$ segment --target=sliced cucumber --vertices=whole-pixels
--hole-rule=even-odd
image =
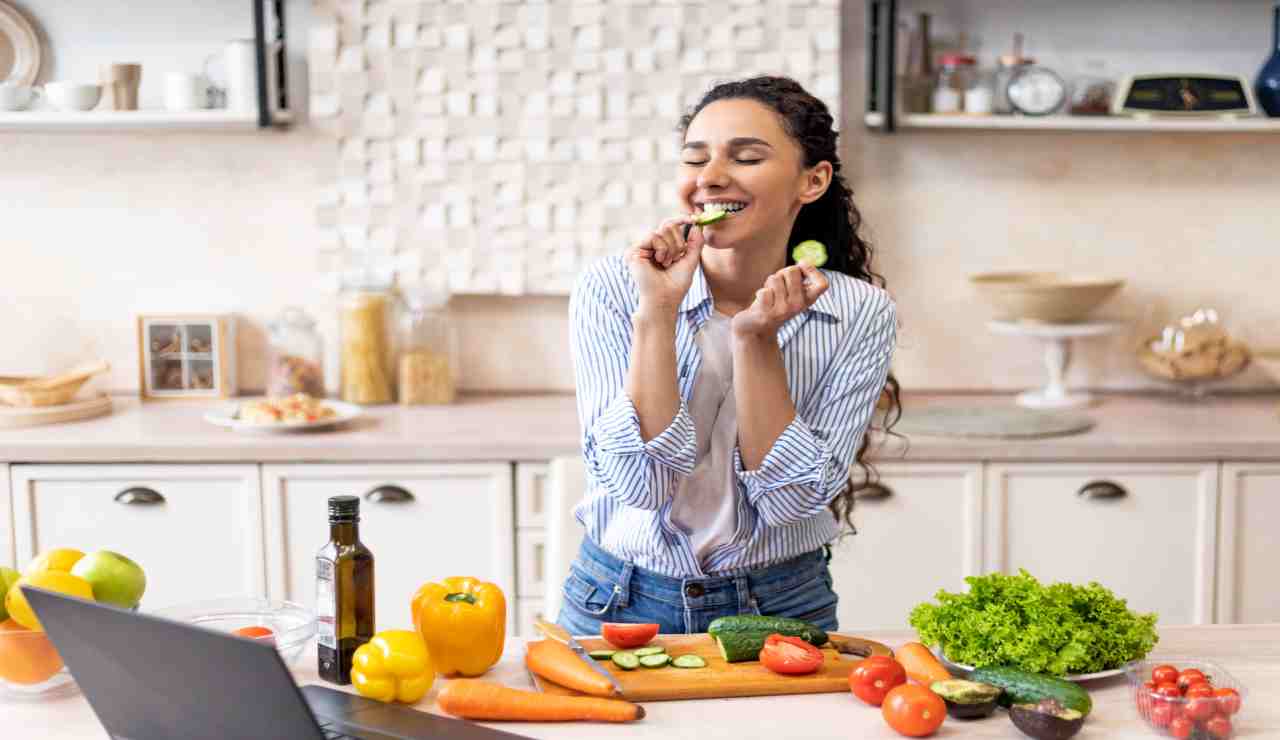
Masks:
[[[639,663],[647,668],[660,668],[668,665],[671,661],[670,656],[665,653],[659,653],[655,654],[650,654],[639,658]]]
[[[632,650],[637,657],[642,657],[664,653],[666,652],[664,647],[658,646],[647,646]]]
[[[694,223],[699,226],[705,226],[719,221],[726,217],[728,213],[726,210],[705,210],[694,217]]]
[[[703,668],[707,666],[706,661],[701,656],[690,654],[677,656],[672,659],[672,665],[679,668],[693,669],[696,668]]]
[[[816,267],[821,267],[827,262],[828,256],[827,250],[824,244],[815,240],[807,240],[801,242],[794,247],[792,253],[792,257],[795,262],[806,262]]]
[[[639,667],[640,663],[640,659],[633,652],[625,651],[617,651],[610,658],[615,665],[624,670],[633,670]]]
[[[593,650],[588,653],[591,658],[598,660],[608,660],[618,651],[612,650]]]

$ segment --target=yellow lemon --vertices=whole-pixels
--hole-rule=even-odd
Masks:
[[[11,619],[29,629],[42,632],[43,629],[20,586],[27,585],[92,601],[93,597],[92,586],[85,579],[60,571],[46,571],[20,578],[9,590],[5,598],[5,605]]]
[[[28,576],[47,571],[57,571],[69,573],[74,565],[86,554],[81,551],[71,548],[57,548],[46,551],[31,561],[24,574]]]

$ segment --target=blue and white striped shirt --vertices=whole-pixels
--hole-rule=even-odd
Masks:
[[[778,332],[790,391],[798,416],[781,434],[757,470],[744,471],[739,448],[732,457],[737,485],[737,532],[699,563],[685,532],[671,520],[672,498],[696,464],[695,428],[687,405],[703,359],[694,337],[713,311],[712,297],[700,266],[678,310],[675,344],[681,406],[669,427],[646,443],[642,438],[637,412],[625,389],[638,292],[623,258],[614,255],[592,265],[577,281],[570,303],[571,337],[583,451],[590,490],[574,512],[593,541],[615,556],[670,577],[698,577],[767,566],[817,549],[837,536],[839,527],[827,506],[844,488],[856,450],[866,430],[887,375],[896,336],[896,308],[886,291],[841,273],[823,270],[831,286],[809,309],[786,322]]]

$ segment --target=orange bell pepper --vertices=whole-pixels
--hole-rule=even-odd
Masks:
[[[449,676],[458,675],[473,677],[481,675],[498,662],[503,652],[506,629],[506,604],[504,594],[498,586],[469,577],[450,577],[439,583],[425,583],[414,595],[411,606],[415,626],[426,643],[437,672]]]

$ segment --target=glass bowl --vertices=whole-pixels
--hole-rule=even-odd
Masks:
[[[1156,733],[1173,737],[1203,736],[1217,739],[1234,737],[1241,711],[1249,704],[1246,688],[1220,664],[1194,658],[1170,657],[1130,662],[1124,667],[1136,711]],[[1231,704],[1217,698],[1191,699],[1184,697],[1166,697],[1155,693],[1144,684],[1152,677],[1152,670],[1159,665],[1171,665],[1179,671],[1191,668],[1199,669],[1216,689],[1230,688],[1240,695]],[[1197,708],[1193,703],[1208,704]],[[1183,723],[1181,728],[1174,726],[1179,722]],[[1179,729],[1183,730],[1188,734],[1180,734]]]
[[[26,629],[11,620],[0,623],[0,696],[10,700],[39,700],[75,694],[79,689],[47,635],[43,632]]]
[[[272,631],[273,635],[243,639],[252,639],[273,644],[287,665],[294,665],[302,655],[306,646],[316,634],[317,621],[313,612],[294,602],[253,597],[227,597],[174,606],[152,612],[156,616],[181,621],[208,629],[230,633],[245,627],[266,627]]]

